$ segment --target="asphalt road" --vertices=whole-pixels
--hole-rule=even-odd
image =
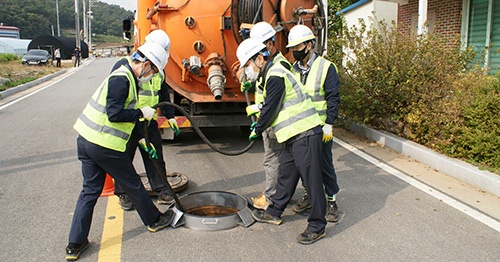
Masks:
[[[256,223],[246,228],[241,226],[223,231],[199,231],[183,227],[167,229],[154,234],[148,232],[135,211],[123,213],[123,231],[115,238],[120,239],[121,251],[113,257],[100,256],[105,221],[113,219],[105,209],[114,198],[100,198],[96,207],[90,236],[91,246],[78,261],[487,261],[500,261],[500,234],[497,229],[460,210],[461,206],[452,205],[423,191],[410,182],[401,179],[345,147],[334,143],[335,164],[341,189],[338,198],[339,207],[347,214],[339,225],[327,225],[327,237],[312,245],[304,246],[297,243],[295,239],[306,227],[306,217],[294,214],[289,207],[283,215],[284,224],[278,226]],[[70,71],[65,75],[9,99],[0,100],[0,232],[0,261],[63,261],[71,219],[81,186],[81,170],[76,155],[76,132],[71,128],[90,97],[100,83],[107,75],[116,58],[102,58]],[[263,190],[264,173],[262,168],[263,146],[258,141],[249,152],[239,156],[224,156],[212,150],[193,132],[184,132],[174,140],[165,142],[163,148],[169,172],[181,172],[189,177],[189,187],[180,195],[192,192],[217,190],[232,192],[246,197],[255,196]],[[248,142],[238,128],[207,128],[203,130],[214,143],[229,150],[242,149]],[[417,176],[415,169],[398,169],[403,175]],[[302,197],[303,189],[299,186],[293,201]],[[138,172],[144,169],[136,160]]]

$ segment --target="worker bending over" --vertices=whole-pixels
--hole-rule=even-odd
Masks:
[[[157,202],[159,204],[170,205],[174,203],[173,192],[169,192],[166,179],[167,173],[164,159],[161,135],[158,126],[156,112],[151,122],[148,123],[148,137],[155,150],[149,154],[146,143],[142,136],[137,136],[143,132],[143,124],[136,125],[129,142],[129,151],[132,161],[135,155],[137,147],[140,145],[142,149],[140,151],[148,180],[155,195],[158,197]],[[156,105],[160,102],[170,102],[168,91],[168,86],[165,81],[165,75],[162,69],[158,74],[154,74],[149,80],[139,84],[138,103],[139,107],[147,106],[152,107]],[[154,43],[163,47],[167,56],[168,62],[170,43],[170,38],[161,28],[153,31],[145,37],[146,43]],[[123,210],[134,210],[134,205],[119,182],[115,184],[114,192],[119,198],[119,203]],[[168,119],[170,126],[177,136],[180,131],[174,116],[174,109],[170,106],[163,106],[159,109]],[[133,57],[127,57],[117,61],[113,67],[113,71],[117,69],[121,66],[130,63]],[[153,161],[158,161],[158,166],[160,169],[160,174],[156,169]],[[151,160],[152,157],[157,160]],[[163,179],[159,176],[166,177]]]
[[[127,144],[136,123],[141,117],[149,120],[153,117],[155,110],[148,106],[138,108],[137,97],[139,84],[144,82],[153,75],[164,69],[167,59],[164,48],[156,44],[147,43],[140,47],[131,64],[124,65],[114,71],[106,78],[93,95],[75,124],[74,129],[78,132],[77,145],[78,157],[82,164],[83,188],[79,196],[74,213],[69,236],[69,243],[66,248],[66,260],[77,260],[82,252],[89,246],[88,236],[90,229],[94,207],[102,191],[107,173],[116,181],[121,184],[134,204],[144,224],[148,226],[148,231],[155,232],[170,225],[174,215],[171,209],[162,214],[152,202],[133,166],[127,148]]]
[[[237,56],[241,67],[245,67],[245,72],[250,80],[257,80],[255,76],[262,77],[262,82],[264,86],[264,100],[258,121],[252,124],[249,138],[251,142],[263,133],[269,126],[274,130],[278,142],[283,144],[284,146],[279,158],[279,174],[277,184],[276,193],[270,198],[271,202],[265,211],[256,209],[252,212],[252,216],[258,221],[278,225],[282,223],[281,216],[294,193],[300,177],[310,190],[311,211],[308,217],[308,225],[304,232],[298,236],[297,241],[302,244],[310,244],[326,236],[325,227],[327,222],[325,218],[326,206],[326,201],[322,184],[320,155],[321,151],[321,120],[309,97],[305,92],[302,85],[291,72],[279,63],[267,65],[273,61],[269,59],[269,52],[261,41],[250,38],[243,41],[237,49]]]

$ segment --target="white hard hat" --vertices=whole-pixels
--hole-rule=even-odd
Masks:
[[[240,63],[240,68],[241,68],[246,64],[249,59],[262,50],[266,48],[266,47],[262,42],[262,41],[252,38],[248,38],[241,42],[237,49],[236,54],[238,59]]]
[[[166,52],[169,52],[171,42],[169,36],[162,30],[160,28],[149,33],[145,38],[146,43],[155,43],[161,46],[165,49]]]
[[[301,43],[305,42],[309,40],[314,40],[315,38],[314,34],[313,33],[310,28],[304,25],[294,25],[296,26],[292,27],[288,35],[288,43],[287,48],[296,46],[297,45]]]
[[[143,55],[157,67],[159,71],[163,70],[167,63],[168,58],[166,53],[163,47],[157,44],[153,43],[146,43],[141,46],[138,49]]]
[[[269,23],[265,22],[259,22],[254,25],[251,29],[250,34],[250,38],[254,38],[259,40],[263,42],[269,39],[274,36],[275,36],[276,32],[275,30]]]

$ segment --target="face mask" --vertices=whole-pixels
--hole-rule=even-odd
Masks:
[[[298,61],[300,61],[304,59],[307,55],[308,51],[306,51],[306,47],[305,47],[301,50],[297,51],[293,51],[293,57]]]
[[[142,72],[138,78],[138,80],[140,84],[148,82],[151,80],[154,74],[151,74],[145,77],[143,76],[152,70],[151,67],[148,71],[144,72]],[[144,66],[143,69],[141,71],[145,70],[144,69]]]
[[[258,78],[259,76],[259,72],[254,71],[252,66],[248,66],[244,69],[247,79],[247,81],[251,82],[255,82]]]

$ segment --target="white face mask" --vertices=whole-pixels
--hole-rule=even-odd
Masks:
[[[249,66],[245,67],[244,71],[247,77],[247,81],[252,82],[258,81],[257,80],[259,76],[259,72],[254,71],[253,67],[252,66]]]
[[[146,74],[150,71],[152,71],[151,67],[148,71],[144,72],[142,72],[140,76],[139,75],[138,80],[140,84],[148,82],[151,80],[154,74],[153,73],[145,77],[143,76]],[[142,70],[144,70],[143,68]]]

